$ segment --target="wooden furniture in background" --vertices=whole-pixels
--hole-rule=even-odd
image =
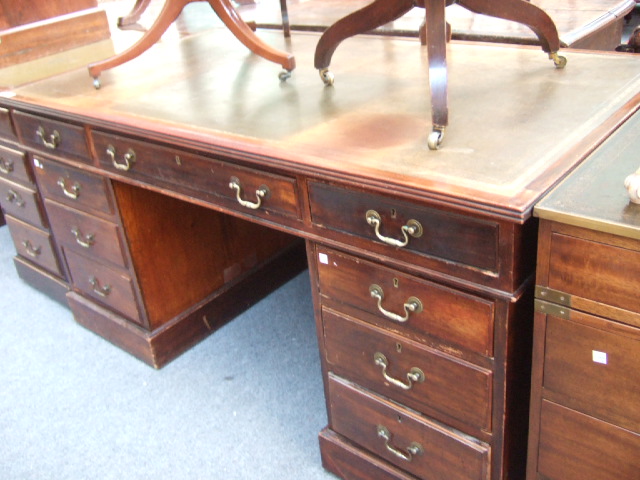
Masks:
[[[640,205],[631,203],[624,185],[625,178],[640,166],[638,158],[640,117],[637,113],[556,189],[535,208],[540,219],[539,250],[537,275],[535,326],[528,473],[528,480],[637,479],[640,471],[640,306]]]
[[[94,87],[99,88],[101,84],[99,78],[102,72],[123,64],[137,57],[146,51],[158,41],[162,35],[189,3],[201,0],[165,0],[163,7],[155,21],[137,42],[127,49],[107,59],[92,63],[88,66],[90,75],[94,80]],[[283,70],[279,76],[282,81],[288,78],[295,67],[295,57],[289,53],[275,49],[262,41],[242,19],[234,8],[230,0],[206,0],[218,16],[237,39],[245,45],[249,50],[266,59],[282,66]],[[142,10],[148,6],[148,2],[141,0],[135,4],[132,15],[138,15],[138,10]]]
[[[350,37],[373,30],[382,25],[396,20],[417,6],[424,7],[426,24],[425,41],[427,45],[432,125],[428,145],[431,150],[439,149],[449,122],[448,107],[448,81],[446,57],[446,46],[448,39],[445,17],[445,7],[455,3],[475,13],[482,14],[527,25],[535,33],[544,52],[548,53],[557,68],[563,68],[567,60],[558,54],[560,43],[557,30],[553,21],[543,10],[526,0],[424,0],[423,5],[412,0],[374,0],[371,4],[339,20],[328,28],[321,37],[316,48],[314,59],[314,65],[326,85],[333,85],[334,77],[329,68],[333,54],[340,43]]]
[[[500,480],[525,477],[537,221],[532,215],[533,205],[640,107],[640,72],[635,57],[618,54],[572,53],[573,68],[562,72],[537,66],[538,49],[455,43],[448,48],[459,61],[450,73],[454,120],[442,150],[429,151],[424,118],[430,102],[420,87],[427,81],[423,52],[413,39],[355,37],[336,63],[344,73],[339,89],[323,89],[313,69],[300,69],[293,82],[266,81],[271,64],[247,59],[247,51],[220,28],[175,42],[163,42],[136,61],[104,73],[110,87],[97,91],[87,82],[85,68],[26,85],[0,97],[10,128],[0,144],[19,153],[37,173],[29,189],[42,198],[51,235],[61,270],[68,274],[68,298],[77,321],[135,355],[148,336],[168,335],[174,340],[160,350],[169,355],[195,328],[203,328],[218,316],[200,310],[201,303],[177,305],[177,311],[194,312],[193,323],[162,323],[164,294],[168,306],[207,285],[225,292],[227,285],[202,266],[235,257],[239,262],[220,273],[231,277],[259,258],[264,238],[304,238],[306,245],[329,420],[320,437],[323,465],[342,478]],[[84,246],[76,244],[75,217],[116,235],[120,248],[88,255]],[[103,197],[114,209],[107,214],[97,208],[98,200],[81,205],[66,197],[85,176],[106,187]],[[265,264],[265,275],[223,304],[239,308],[257,287],[272,288],[274,271]],[[293,36],[298,54],[311,58],[319,36],[306,33]],[[280,32],[262,32],[272,44],[286,43]],[[20,251],[17,258],[36,272],[43,271]],[[102,274],[113,275],[108,296]],[[83,223],[76,235],[89,244]],[[129,301],[117,296],[133,285]]]
[[[19,2],[2,0],[0,6],[0,86],[15,86],[25,82],[62,72],[113,54],[113,48],[110,41],[110,31],[105,12],[97,6],[96,0],[60,0],[48,2]]]

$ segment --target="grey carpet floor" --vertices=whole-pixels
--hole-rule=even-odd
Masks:
[[[308,276],[306,271],[158,372],[75,323],[69,310],[24,284],[16,275],[11,258],[15,254],[6,225],[0,231],[0,480],[128,479],[180,480],[185,479],[336,479],[321,467],[317,435],[327,422]]]

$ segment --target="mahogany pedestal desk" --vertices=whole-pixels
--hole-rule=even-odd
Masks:
[[[329,421],[320,438],[323,466],[344,479],[404,479],[491,480],[524,478],[526,456],[537,222],[532,216],[533,204],[634,113],[640,103],[640,67],[635,56],[573,53],[569,70],[550,69],[536,48],[450,44],[453,120],[447,144],[439,151],[428,150],[424,112],[429,110],[424,52],[412,39],[356,38],[333,59],[342,72],[339,88],[323,89],[309,61],[285,84],[272,77],[269,65],[233,41],[230,32],[220,29],[174,42],[162,42],[139,59],[103,73],[103,88],[97,91],[87,82],[85,69],[37,82],[0,96],[3,153],[13,161],[19,175],[1,177],[1,200],[18,252],[15,260],[22,277],[40,286],[48,281],[69,289],[67,299],[77,321],[148,362],[159,347],[165,358],[215,329],[220,303],[239,307],[244,294],[267,284],[286,262],[268,266],[301,237],[306,242]],[[294,33],[291,40],[298,58],[312,58],[318,35]],[[257,32],[271,43],[285,42],[280,32]],[[166,65],[160,75],[155,68],[161,57]]]
[[[631,203],[625,187],[625,179],[640,167],[638,156],[640,116],[636,114],[601,146],[569,177],[537,205],[535,211],[540,220],[530,430],[528,479],[575,480],[586,478],[597,480],[613,479],[632,480],[640,477],[640,298],[640,204]]]

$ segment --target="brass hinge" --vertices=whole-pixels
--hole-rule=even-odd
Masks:
[[[534,302],[534,308],[535,312],[553,316],[568,320],[570,319],[570,309],[564,306],[559,305],[536,299]]]
[[[548,288],[549,287],[536,286],[535,291],[535,298],[543,300],[549,302],[569,307],[571,307],[572,295],[559,291]]]

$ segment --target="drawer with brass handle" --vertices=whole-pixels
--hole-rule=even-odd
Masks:
[[[45,200],[45,205],[50,221],[52,230],[58,243],[68,249],[72,249],[124,268],[128,266],[123,250],[124,246],[118,225],[113,223],[68,207],[50,200]]]
[[[31,185],[32,181],[28,172],[26,161],[26,156],[24,152],[5,147],[0,145],[0,176],[24,185]]]
[[[330,370],[340,376],[419,411],[449,424],[453,418],[459,428],[478,436],[481,431],[491,432],[492,374],[490,370],[483,369],[407,339],[325,308],[322,312],[325,354]]]
[[[452,480],[486,480],[490,478],[490,447],[485,443],[401,407],[394,403],[364,390],[336,376],[330,374],[328,384],[329,403],[331,407],[331,429],[404,470],[420,478],[434,478]]]
[[[392,269],[323,246],[317,245],[316,253],[320,292],[325,303],[384,328],[430,344],[435,340],[449,344],[451,351],[463,349],[486,356],[493,356],[493,333],[496,311],[495,301],[489,300],[398,272]],[[364,311],[367,315],[358,315]]]
[[[51,236],[48,232],[41,230],[9,216],[5,218],[9,228],[16,250],[18,254],[41,267],[62,278],[63,274],[58,263],[52,242]]]
[[[111,268],[89,258],[66,249],[65,254],[72,282],[75,287],[93,299],[119,313],[140,324],[144,324],[138,304],[133,281],[127,273],[121,270]]]
[[[414,263],[424,263],[428,257],[437,262],[445,262],[450,267],[456,263],[462,269],[477,270],[480,275],[496,277],[500,272],[499,251],[499,227],[497,223],[452,213],[430,207],[372,193],[346,189],[338,186],[317,182],[310,182],[309,187],[312,221],[318,227],[369,240],[367,247],[383,253],[409,259],[409,254],[419,255],[423,260],[414,259]]]
[[[0,203],[5,213],[38,227],[46,228],[47,224],[41,208],[37,194],[34,190],[12,182],[0,178]]]
[[[224,161],[151,143],[102,132],[94,131],[92,137],[99,164],[107,170],[116,171],[140,180],[164,183],[171,187],[180,186],[192,192],[197,191],[202,199],[252,214],[276,214],[297,219],[301,216],[297,200],[297,184],[294,178],[240,166]]]
[[[91,160],[87,146],[84,130],[81,126],[20,111],[15,111],[14,116],[15,126],[24,145],[52,155],[61,156],[71,156],[75,159],[87,163]]]
[[[56,162],[38,157],[34,157],[34,171],[38,185],[45,198],[49,198],[73,207],[111,216],[115,213],[115,208],[106,179]]]

